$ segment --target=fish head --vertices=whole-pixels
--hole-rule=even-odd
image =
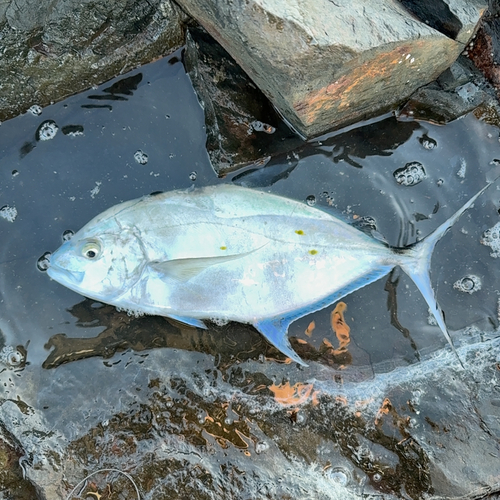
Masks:
[[[111,304],[133,286],[140,277],[146,261],[143,247],[139,238],[132,229],[123,228],[116,225],[110,225],[104,228],[100,227],[88,229],[84,227],[50,256],[50,266],[47,272],[51,278],[70,289],[87,297]]]

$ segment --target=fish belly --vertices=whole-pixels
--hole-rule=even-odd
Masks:
[[[344,291],[344,295],[370,282],[387,273],[390,268],[375,259],[366,259],[362,261],[351,256],[339,255],[328,255],[313,257],[303,256],[307,252],[301,247],[280,248],[278,252],[263,251],[247,257],[239,262],[233,262],[211,268],[185,283],[167,283],[163,277],[151,275],[147,285],[148,294],[153,297],[152,304],[158,308],[151,311],[156,314],[171,314],[202,319],[207,318],[220,318],[248,323],[254,323],[264,318],[289,315],[309,307],[311,311],[327,305],[324,300],[340,291]]]
[[[252,323],[264,318],[286,315],[305,308],[318,309],[317,305],[340,290],[346,293],[377,279],[394,265],[392,251],[382,244],[331,215],[298,202],[253,191],[247,200],[244,195],[249,191],[235,188],[236,198],[220,191],[198,200],[176,204],[170,196],[167,203],[148,210],[149,222],[136,223],[152,265],[146,265],[141,278],[129,292],[121,297],[118,306],[159,315],[175,315],[200,319],[217,318]],[[188,279],[181,279],[168,273],[168,265],[163,268],[156,263],[187,260],[196,263],[196,259],[220,258],[226,255],[232,256],[232,260],[207,266]],[[153,222],[162,220],[161,226]]]

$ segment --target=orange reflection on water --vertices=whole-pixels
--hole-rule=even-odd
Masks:
[[[342,395],[339,395],[335,397],[335,401],[336,401],[344,405],[348,405],[348,401],[346,397]]]
[[[380,421],[383,416],[389,414],[392,409],[392,405],[390,400],[389,398],[385,398],[382,404],[377,413],[375,420],[375,425],[377,425]]]
[[[331,314],[331,324],[332,328],[336,335],[339,342],[339,347],[336,349],[334,349],[334,354],[339,354],[345,352],[350,342],[350,327],[346,324],[344,314],[348,306],[343,302],[339,302],[334,309]]]
[[[308,337],[312,337],[311,336],[316,325],[314,319],[313,322],[312,320],[305,331],[305,333]]]
[[[325,346],[328,354],[335,363],[338,363],[340,368],[344,368],[347,365],[351,364],[352,360],[352,355],[348,352],[348,348],[350,341],[350,329],[345,320],[344,313],[348,306],[343,302],[339,302],[331,313],[330,320],[331,327],[335,333],[338,341],[338,347],[335,347],[330,341],[325,338],[323,340],[323,346]]]
[[[277,402],[285,406],[294,406],[303,404],[311,400],[314,405],[318,404],[317,396],[319,391],[313,391],[313,384],[296,383],[295,385],[291,386],[289,382],[278,385],[273,384],[268,388],[274,393],[274,397]]]

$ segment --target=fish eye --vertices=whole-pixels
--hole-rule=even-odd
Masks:
[[[88,259],[91,260],[95,259],[99,256],[101,251],[101,247],[99,243],[96,241],[90,241],[86,243],[85,243],[82,248],[82,255]]]

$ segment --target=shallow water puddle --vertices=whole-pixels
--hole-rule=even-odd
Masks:
[[[291,197],[322,208],[395,245],[404,246],[426,236],[486,183],[486,176],[500,161],[499,130],[469,115],[444,127],[419,122],[399,122],[390,117],[312,141],[293,152],[217,180],[206,155],[203,116],[177,54],[49,107],[1,124],[0,130],[0,306],[2,410],[5,437],[18,441],[24,450],[24,472],[51,498],[64,498],[87,473],[104,468],[120,469],[132,475],[144,498],[351,498],[364,494],[414,498],[480,494],[486,484],[499,484],[500,372],[497,368],[500,271],[496,262],[500,200],[499,184],[489,189],[439,243],[433,258],[432,280],[466,371],[460,370],[413,283],[398,271],[344,298],[342,302],[294,322],[289,330],[293,348],[311,365],[305,369],[288,362],[251,327],[237,324],[211,325],[207,332],[158,317],[133,317],[77,295],[47,278],[41,257],[99,213],[114,204],[160,190],[233,182]],[[134,498],[134,486],[123,474],[101,474],[92,492],[105,498],[108,487]],[[466,467],[456,457],[472,457]],[[487,463],[473,458],[491,456]]]

